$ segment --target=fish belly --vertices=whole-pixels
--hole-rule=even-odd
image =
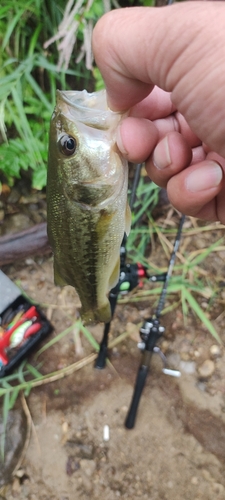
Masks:
[[[109,322],[111,317],[111,310],[107,295],[110,288],[115,285],[119,278],[119,263],[120,247],[124,232],[124,216],[125,210],[123,201],[121,197],[112,204],[106,208],[95,210],[83,206],[77,203],[68,202],[67,207],[64,212],[63,217],[61,211],[61,219],[52,229],[54,233],[53,242],[55,283],[61,285],[71,284],[76,289],[82,304],[81,314],[85,322],[98,321]]]

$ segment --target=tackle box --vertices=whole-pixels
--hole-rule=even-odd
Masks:
[[[0,378],[9,375],[37,346],[53,329],[51,324],[41,310],[38,305],[31,303],[22,293],[19,287],[17,286],[0,270]]]

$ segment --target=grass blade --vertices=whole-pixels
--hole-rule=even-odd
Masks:
[[[183,288],[183,293],[186,300],[189,304],[192,309],[196,314],[212,335],[217,341],[217,342],[221,344],[221,340],[216,330],[211,322],[207,317],[191,293],[185,288]]]
[[[83,325],[81,321],[80,322],[80,329],[87,339],[88,341],[96,351],[99,351],[99,345],[98,343],[93,336],[89,330]]]

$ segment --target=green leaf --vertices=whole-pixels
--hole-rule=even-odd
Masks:
[[[14,406],[16,401],[19,394],[19,389],[15,387],[12,392],[9,399],[9,410],[13,409]]]
[[[52,104],[49,102],[44,93],[40,87],[36,82],[32,75],[28,72],[26,72],[25,76],[27,81],[30,85],[31,87],[34,91],[37,96],[41,101],[49,112],[52,113]]]
[[[83,333],[87,339],[88,341],[96,351],[99,351],[99,345],[98,343],[93,336],[89,330],[83,325],[81,321],[80,322],[80,329]]]
[[[23,13],[23,11],[22,9],[17,12],[17,13],[8,24],[7,28],[2,44],[2,50],[5,50],[13,31],[16,25],[20,19]]]
[[[42,375],[35,367],[28,363],[26,363],[26,367],[27,369],[34,377],[36,379],[42,378]]]
[[[69,333],[75,328],[76,328],[79,323],[80,325],[80,320],[78,320],[69,327],[68,328],[64,330],[54,338],[52,339],[48,342],[37,352],[36,357],[37,358],[41,353],[45,351],[56,343]]]

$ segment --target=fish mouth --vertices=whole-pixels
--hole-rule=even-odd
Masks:
[[[117,126],[121,118],[121,113],[112,111],[107,105],[106,94],[105,90],[100,91],[97,93],[89,93],[85,90],[81,91],[61,91],[57,90],[57,104],[61,107],[66,104],[71,115],[75,119],[91,127],[103,130],[113,129]]]

